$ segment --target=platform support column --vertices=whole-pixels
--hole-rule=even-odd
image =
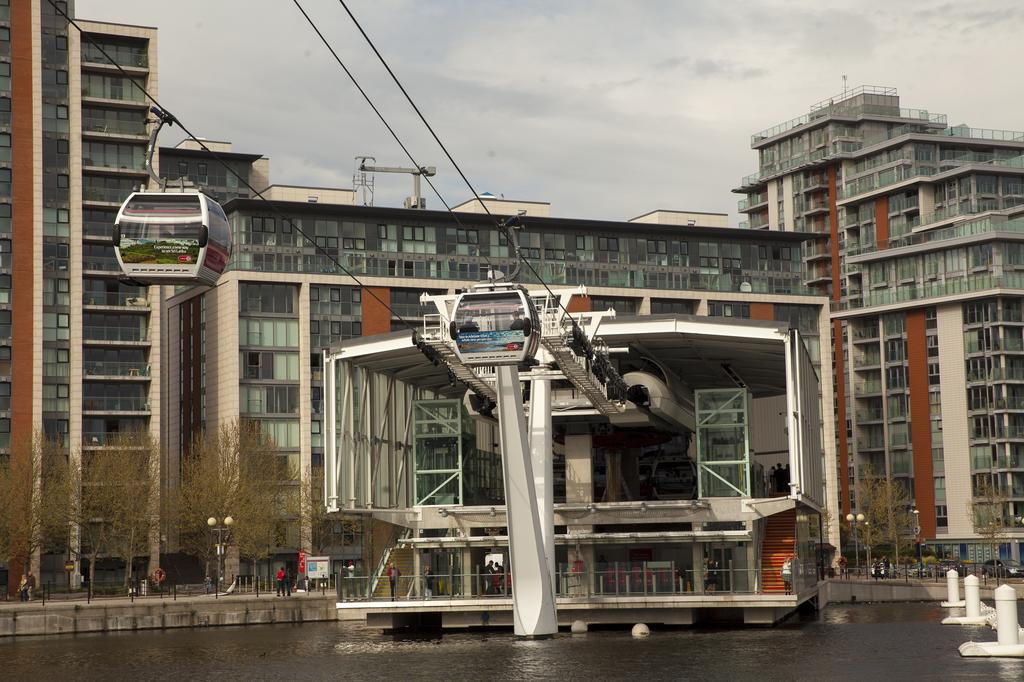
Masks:
[[[534,479],[542,539],[543,552],[547,561],[552,588],[556,585],[556,570],[554,538],[553,489],[553,440],[551,416],[551,383],[546,380],[535,380],[531,382],[529,423],[530,427],[530,444]]]
[[[517,636],[533,637],[552,635],[558,631],[548,562],[543,547],[544,538],[538,504],[532,459],[529,448],[518,370],[513,366],[497,366],[496,371],[500,438],[504,478],[513,597],[514,631]]]

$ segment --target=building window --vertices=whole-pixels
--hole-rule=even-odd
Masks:
[[[730,317],[748,319],[750,318],[750,308],[749,304],[740,302],[718,301],[708,301],[708,315],[714,317]]]

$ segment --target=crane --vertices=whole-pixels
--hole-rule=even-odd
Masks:
[[[366,159],[375,160],[371,157],[360,157],[359,171],[364,172],[404,173],[412,175],[414,180],[413,196],[407,198],[404,203],[404,208],[424,209],[426,204],[425,199],[421,198],[420,176],[432,177],[436,175],[436,166],[425,166],[417,168],[411,167],[372,166],[366,164]]]

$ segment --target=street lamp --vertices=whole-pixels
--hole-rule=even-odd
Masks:
[[[915,530],[914,528],[915,541],[917,545],[918,570],[920,575],[922,569],[922,550],[920,534],[921,533],[920,518],[920,511],[915,508],[911,510],[914,516]]]
[[[863,513],[858,513],[855,515],[852,513],[848,513],[845,518],[850,524],[853,530],[855,545],[855,562],[858,572],[860,568],[859,559],[859,547],[858,524],[865,522],[865,517]]]
[[[235,520],[230,516],[225,516],[222,520],[212,516],[207,519],[207,523],[211,530],[217,534],[217,540],[216,547],[218,558],[218,568],[217,581],[215,584],[215,595],[219,591],[223,580],[224,566],[226,550],[226,544],[224,540]]]

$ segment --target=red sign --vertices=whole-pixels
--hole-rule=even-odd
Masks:
[[[306,571],[306,555],[304,551],[300,550],[298,554],[298,573],[303,575]]]

